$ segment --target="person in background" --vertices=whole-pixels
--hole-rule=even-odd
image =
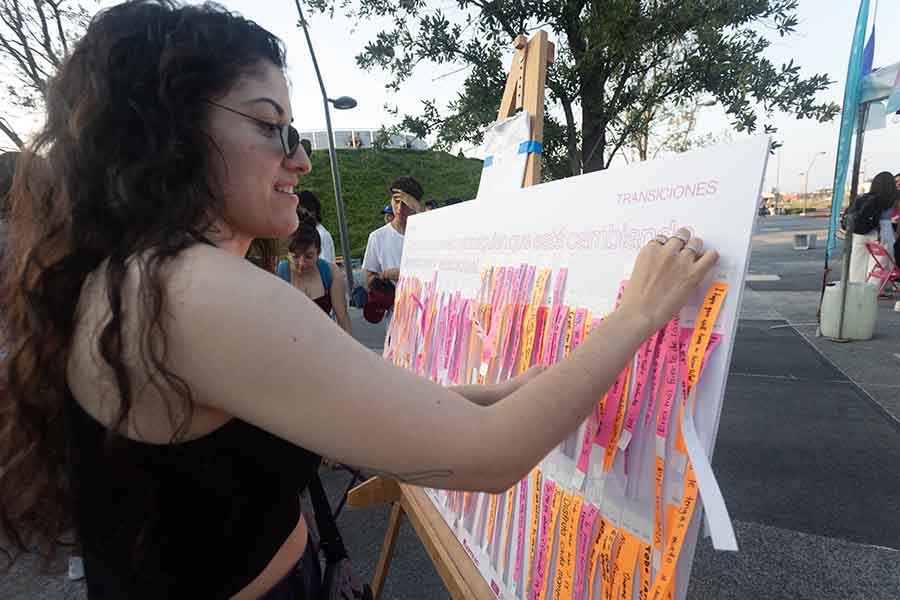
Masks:
[[[890,216],[897,201],[898,190],[893,175],[885,171],[877,174],[872,180],[869,192],[854,200],[854,204],[867,202],[866,206],[877,208],[881,216],[876,226],[866,233],[853,233],[852,238],[853,249],[851,254],[849,280],[853,282],[865,282],[866,278],[875,265],[875,260],[870,254],[866,246],[869,242],[881,242],[890,251],[893,244],[893,232],[890,227]],[[889,237],[891,241],[891,247],[886,242]]]
[[[876,176],[879,180],[879,193],[882,199],[881,205],[882,211],[879,223],[879,242],[894,259],[896,265],[897,253],[897,233],[892,223],[900,204],[900,186],[897,182],[898,176],[893,176],[888,172],[883,172]],[[875,180],[873,180],[873,190],[875,187]]]
[[[392,221],[394,217],[394,213],[392,208],[389,203],[381,212],[382,212],[384,224],[388,224]]]
[[[398,282],[408,216],[424,211],[420,200],[424,194],[422,186],[414,177],[402,176],[394,180],[389,187],[391,198],[390,208],[394,216],[391,221],[369,235],[362,267],[365,272],[367,288],[371,288],[373,280],[377,278],[393,282]]]
[[[895,204],[894,209],[890,218],[891,220],[894,236],[893,253],[895,264],[900,268],[900,197],[899,195],[897,201]],[[900,173],[897,173],[894,178],[897,189],[900,190]]]
[[[319,235],[321,242],[321,252],[320,257],[329,263],[336,264],[336,254],[334,241],[332,236],[322,224],[321,211],[321,205],[318,199],[314,193],[308,190],[303,190],[298,194],[299,200],[299,206],[302,207],[312,215],[315,220],[315,227]]]
[[[352,327],[347,308],[344,281],[336,265],[321,258],[321,242],[314,217],[310,216],[301,217],[299,226],[290,239],[288,259],[280,262],[278,268],[279,276],[306,295],[329,316],[333,314],[339,326],[352,336]]]

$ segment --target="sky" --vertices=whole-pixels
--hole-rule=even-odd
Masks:
[[[440,106],[453,99],[459,92],[466,74],[453,65],[422,65],[397,93],[386,90],[387,74],[379,71],[361,71],[354,59],[385,24],[373,20],[358,24],[336,12],[334,16],[307,14],[312,40],[329,97],[351,95],[359,102],[355,110],[331,111],[334,129],[377,129],[383,124],[393,124],[392,118],[385,110],[385,105],[396,106],[401,113],[419,113],[422,99],[436,99]],[[777,65],[794,59],[804,74],[825,73],[835,82],[818,100],[841,103],[852,33],[859,0],[799,0],[797,34],[781,39],[773,32],[767,56]],[[224,6],[254,20],[283,39],[287,48],[295,127],[302,130],[325,129],[325,120],[322,100],[302,31],[296,27],[298,13],[292,0],[218,0]],[[828,124],[796,119],[792,115],[777,115],[773,123],[779,128],[776,136],[784,146],[771,158],[764,188],[769,190],[777,185],[782,192],[802,191],[805,183],[802,175],[813,162],[807,189],[830,187],[833,175],[839,118]],[[888,117],[889,128],[867,133],[863,156],[864,174],[868,179],[880,170],[900,171],[900,117]],[[900,38],[894,26],[900,22],[900,0],[883,0],[878,7],[876,18],[875,68],[900,61]],[[718,133],[729,130],[729,123],[720,107],[701,108],[696,131]],[[450,15],[458,14],[455,0],[430,0],[429,6],[439,6]],[[37,121],[40,115],[16,121],[22,129]],[[478,148],[463,148],[468,155],[478,156]],[[113,4],[109,1],[100,1],[101,6]]]

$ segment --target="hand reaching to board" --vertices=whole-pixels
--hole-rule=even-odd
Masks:
[[[689,230],[681,228],[670,237],[658,236],[652,240],[640,251],[629,282],[624,291],[620,310],[649,318],[653,332],[664,326],[689,299],[712,267],[716,264],[719,255],[714,250],[704,251],[702,238],[692,236]]]

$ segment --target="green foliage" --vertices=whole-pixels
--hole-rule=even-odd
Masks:
[[[824,73],[805,77],[793,61],[776,66],[765,55],[770,43],[766,36],[786,36],[795,33],[797,0],[517,0],[513,1],[461,0],[438,7],[423,0],[307,0],[312,8],[327,12],[340,9],[361,22],[381,18],[390,23],[356,58],[362,69],[383,69],[393,77],[388,87],[397,91],[419,65],[467,68],[468,74],[459,95],[442,107],[434,99],[425,99],[421,114],[404,116],[401,126],[419,135],[435,135],[438,148],[447,149],[458,143],[478,144],[485,126],[494,120],[506,78],[510,44],[514,36],[541,28],[551,32],[557,43],[556,62],[547,70],[548,101],[544,145],[545,176],[552,178],[607,168],[615,155],[646,133],[665,108],[680,107],[699,97],[710,98],[723,107],[737,132],[776,131],[768,122],[779,111],[821,121],[831,120],[840,110],[836,104],[816,101],[816,95],[832,84]]]
[[[424,199],[436,199],[440,204],[449,197],[473,198],[477,192],[482,166],[481,160],[461,158],[444,152],[397,150],[360,149],[360,150],[337,150],[351,249],[351,256],[362,259],[369,233],[384,224],[381,211],[389,202],[388,186],[393,179],[401,175],[412,175],[421,182],[425,191]],[[314,192],[322,204],[324,225],[334,236],[337,254],[342,254],[328,151],[314,151],[312,157],[313,172],[301,179],[299,189],[308,189]]]

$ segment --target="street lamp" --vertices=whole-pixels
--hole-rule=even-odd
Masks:
[[[346,96],[342,96],[335,99],[328,98],[327,100],[338,110],[345,110],[354,108],[357,106],[357,102],[354,98]]]
[[[808,182],[810,171],[812,169],[813,165],[818,157],[826,154],[826,151],[821,151],[814,154],[805,173],[804,182],[804,199],[803,214],[805,217],[807,210],[807,204]]]
[[[341,241],[344,260],[344,267],[347,280],[347,294],[351,294],[354,287],[353,271],[351,261],[348,229],[346,222],[341,186],[340,174],[338,168],[336,150],[330,116],[329,103],[337,110],[345,110],[354,108],[357,104],[356,100],[345,95],[334,99],[328,97],[320,71],[305,19],[303,15],[299,0],[295,0],[300,24],[303,29],[322,96],[325,113],[330,161]]]

